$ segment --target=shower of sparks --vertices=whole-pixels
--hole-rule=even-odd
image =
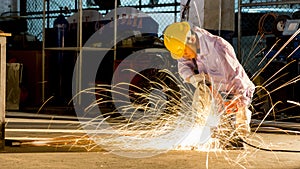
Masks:
[[[125,70],[142,76],[149,86],[146,88],[142,88],[138,85],[127,83],[118,83],[114,86],[99,84],[94,88],[85,89],[78,94],[87,93],[96,95],[97,100],[84,109],[84,117],[94,117],[88,121],[82,121],[82,128],[88,131],[88,137],[106,150],[124,156],[128,156],[136,158],[149,157],[170,150],[191,150],[207,152],[217,152],[224,151],[232,141],[236,141],[239,137],[233,123],[234,114],[227,114],[228,110],[233,107],[234,101],[225,104],[222,97],[216,91],[212,90],[204,84],[196,90],[188,84],[184,83],[172,73],[167,70],[160,70],[159,72],[165,75],[163,77],[159,76],[150,80],[147,76],[131,70]],[[95,113],[95,109],[101,108],[106,107],[100,114]],[[195,92],[200,92],[200,95],[194,95]],[[129,86],[131,94],[127,92]],[[112,105],[120,105],[117,108]],[[176,87],[171,85],[176,83]],[[196,97],[198,99],[195,103]],[[108,109],[107,107],[113,107]]]
[[[100,93],[107,93],[107,86],[99,84],[95,89],[89,89],[82,92],[100,91],[98,100],[85,109],[87,115],[96,107],[106,104],[112,103],[122,105],[117,108],[109,110],[85,123],[83,128],[95,129],[96,133],[89,133],[89,136],[97,143],[111,151],[116,152],[128,153],[132,155],[137,154],[140,156],[149,156],[165,151],[178,148],[182,140],[198,125],[195,121],[200,121],[205,122],[207,116],[200,116],[192,106],[193,92],[191,88],[177,79],[173,76],[166,76],[162,81],[159,76],[156,80],[149,81],[150,87],[145,89],[139,87],[131,84],[119,83],[109,89],[108,93],[113,94],[107,98],[107,95],[104,96]],[[176,90],[165,84],[166,78],[173,83],[178,84]],[[130,94],[126,93],[128,85],[135,91],[140,91]],[[200,134],[203,130],[204,124],[202,124],[202,129],[199,125],[197,128]],[[105,131],[111,131],[111,134],[100,134]],[[96,125],[91,125],[96,121],[101,121]],[[126,99],[115,99],[115,98],[131,97]],[[118,117],[113,117],[116,113],[120,113]],[[113,100],[112,96],[116,96]],[[170,75],[170,72],[165,73]],[[149,79],[144,76],[145,79]]]
[[[97,95],[98,100],[85,109],[85,115],[92,113],[94,109],[100,106],[113,105],[119,102],[121,106],[112,108],[88,121],[84,123],[83,128],[97,131],[88,133],[89,138],[107,150],[127,156],[140,157],[155,155],[164,151],[171,150],[193,150],[209,152],[227,151],[226,147],[228,143],[235,141],[240,137],[233,123],[234,119],[234,115],[225,113],[229,106],[224,103],[224,98],[221,102],[211,91],[207,91],[206,95],[209,99],[201,98],[199,104],[204,105],[200,111],[193,104],[194,94],[195,90],[187,84],[184,83],[172,73],[167,70],[160,70],[168,75],[163,79],[159,77],[154,80],[142,75],[151,87],[145,88],[129,83],[119,83],[112,86],[108,85],[98,84],[96,88],[85,89],[81,93],[88,93]],[[278,84],[276,88],[269,91],[266,88],[270,85],[275,83],[285,75],[275,78],[275,76],[286,68],[291,63],[289,63],[272,76],[257,87],[253,102],[252,109],[259,105],[264,105],[266,100],[269,105],[260,124],[250,136],[241,138],[260,146],[268,147],[255,133],[266,118],[271,114],[275,117],[276,113],[274,109],[279,102],[273,103],[270,94],[282,88],[295,83],[299,81],[299,76],[293,78],[283,84]],[[246,146],[237,158],[232,159],[225,155],[229,162],[240,166],[247,163],[246,158],[250,153]],[[252,80],[257,80],[262,72],[266,69],[279,53],[291,41],[289,40],[260,70],[253,75]],[[169,85],[163,80],[167,79],[175,84],[179,88],[175,88]],[[132,93],[126,93],[128,86],[132,89],[134,89]],[[289,100],[289,103],[293,103],[298,106],[295,102]],[[299,29],[291,38],[299,33]],[[126,70],[132,72],[139,74],[133,70]],[[118,95],[118,97],[113,98],[113,95]],[[116,113],[120,115],[115,117]],[[124,96],[126,101],[123,100]],[[110,93],[110,95],[105,94]]]

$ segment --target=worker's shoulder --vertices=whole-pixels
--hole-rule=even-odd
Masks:
[[[207,40],[209,39],[211,41],[223,41],[223,38],[214,34],[213,34],[207,30],[202,28],[196,27],[193,29],[195,30],[193,31],[198,33],[198,37],[201,38],[205,38],[203,39]]]
[[[193,28],[194,31],[202,34],[209,35],[213,35],[205,29],[195,26]]]

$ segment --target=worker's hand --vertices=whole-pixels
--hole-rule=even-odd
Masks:
[[[204,73],[199,73],[201,74],[197,74],[190,76],[192,77],[187,78],[187,80],[186,81],[190,83],[195,87],[197,88],[200,82],[201,83],[208,85],[211,85],[210,79],[209,75]]]

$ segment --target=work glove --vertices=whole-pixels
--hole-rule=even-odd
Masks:
[[[189,83],[190,83],[196,88],[198,87],[199,83],[205,84],[209,86],[211,85],[210,79],[209,75],[202,72],[203,73],[193,75],[185,80]]]

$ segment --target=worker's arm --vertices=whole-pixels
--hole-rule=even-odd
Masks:
[[[196,66],[194,64],[192,60],[189,60],[182,58],[178,60],[178,70],[179,74],[184,80],[184,81],[189,83],[188,79],[194,75],[195,75],[194,70]]]
[[[190,60],[183,59],[179,59],[181,60],[178,60],[178,67],[180,76],[184,79],[185,82],[190,83],[194,86],[197,87],[198,85],[198,83],[203,83],[209,85],[211,84],[209,75],[202,72],[198,74],[195,74],[194,70],[196,67],[194,62]]]
[[[206,74],[202,72],[202,73],[192,75],[192,76],[187,78],[186,81],[192,84],[194,87],[198,87],[199,83],[205,84],[209,86],[211,85],[211,80],[208,74]]]

